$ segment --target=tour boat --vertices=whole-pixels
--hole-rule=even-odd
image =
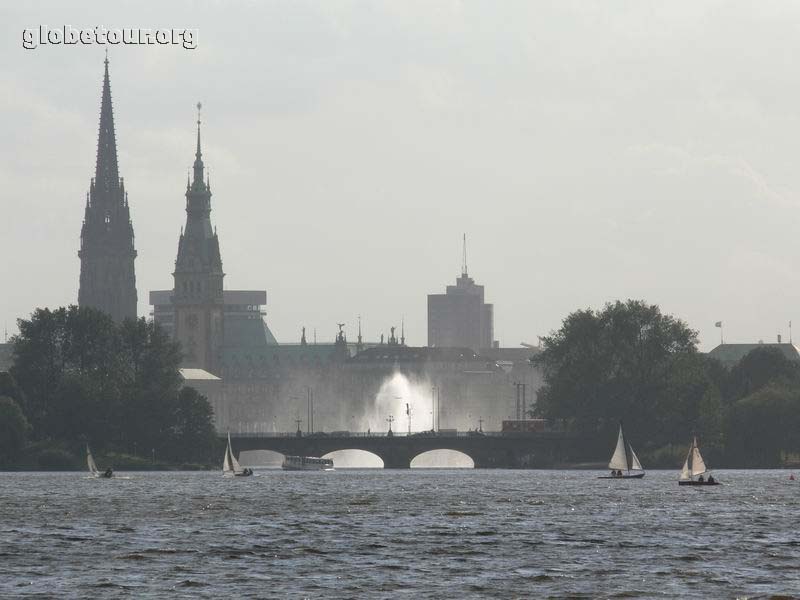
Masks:
[[[315,457],[285,456],[282,465],[282,469],[287,470],[319,470],[330,471],[334,469],[334,464],[332,459],[328,459]]]
[[[697,445],[696,435],[692,441],[687,457],[682,469],[678,484],[684,486],[719,485],[719,483],[711,476],[704,480],[703,475],[708,470]]]
[[[232,451],[230,436],[228,432],[227,444],[223,464],[223,476],[232,476],[241,477],[253,475],[252,469],[242,467],[237,460]]]
[[[89,472],[91,477],[96,478],[103,478],[107,479],[113,477],[113,473],[112,469],[108,469],[104,472],[100,472],[97,467],[88,444],[86,446],[87,460],[87,464]]]
[[[640,479],[644,477],[645,473],[643,468],[631,445],[625,439],[622,424],[620,423],[617,445],[609,463],[607,467],[613,471],[611,475],[600,476],[599,479]]]

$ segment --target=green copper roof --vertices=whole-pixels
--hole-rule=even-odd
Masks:
[[[735,365],[751,351],[758,348],[777,348],[789,359],[793,361],[800,361],[800,352],[797,347],[792,344],[786,343],[741,343],[737,344],[722,344],[709,351],[708,356],[717,360],[725,366],[730,367]]]

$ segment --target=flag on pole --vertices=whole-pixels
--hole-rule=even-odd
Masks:
[[[722,327],[722,321],[718,321],[715,323],[715,327],[720,328]]]

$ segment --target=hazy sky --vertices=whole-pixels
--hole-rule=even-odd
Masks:
[[[572,310],[634,296],[658,304],[699,330],[704,350],[719,342],[715,321],[724,320],[726,341],[772,340],[794,318],[799,327],[800,119],[800,2],[445,1],[317,2],[99,2],[70,6],[62,2],[8,2],[0,7],[0,185],[2,202],[0,319],[10,328],[36,308],[77,302],[79,237],[85,198],[94,169],[104,49],[98,45],[22,47],[22,29],[39,27],[199,28],[197,50],[173,46],[113,46],[109,53],[120,168],[129,194],[138,255],[136,270],[140,314],[148,314],[148,290],[169,288],[184,211],[186,173],[193,160],[197,100],[203,101],[204,159],[211,172],[213,223],[218,227],[227,289],[268,289],[268,323],[279,341],[298,341],[302,324],[331,340],[340,321],[354,340],[357,314],[370,340],[405,318],[408,343],[426,344],[426,294],[440,292],[460,274],[462,231],[468,235],[469,271],[495,306],[495,337],[508,347],[550,332]]]

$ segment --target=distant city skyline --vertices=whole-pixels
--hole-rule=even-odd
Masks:
[[[361,314],[364,337],[374,341],[404,319],[408,344],[426,343],[426,298],[459,275],[462,231],[468,233],[471,272],[494,304],[494,336],[504,347],[533,342],[559,327],[567,313],[618,299],[642,298],[697,328],[704,351],[720,343],[716,321],[725,322],[725,342],[786,341],[800,291],[796,234],[800,210],[799,84],[791,58],[800,51],[796,28],[800,7],[788,1],[764,5],[729,4],[723,12],[711,1],[665,5],[654,1],[614,7],[603,3],[403,3],[230,6],[179,4],[157,7],[90,5],[80,14],[56,1],[0,7],[4,104],[0,118],[7,140],[0,151],[0,172],[7,218],[0,249],[4,254],[0,319],[10,336],[35,307],[77,303],[81,220],[89,175],[94,173],[104,46],[22,46],[22,29],[71,23],[74,28],[147,26],[197,28],[197,46],[109,46],[119,161],[136,234],[138,315],[148,315],[147,292],[171,287],[177,239],[184,220],[184,193],[198,99],[204,103],[204,136],[228,289],[268,290],[267,321],[279,342],[298,342],[302,326],[331,342],[341,321],[352,338]]]

